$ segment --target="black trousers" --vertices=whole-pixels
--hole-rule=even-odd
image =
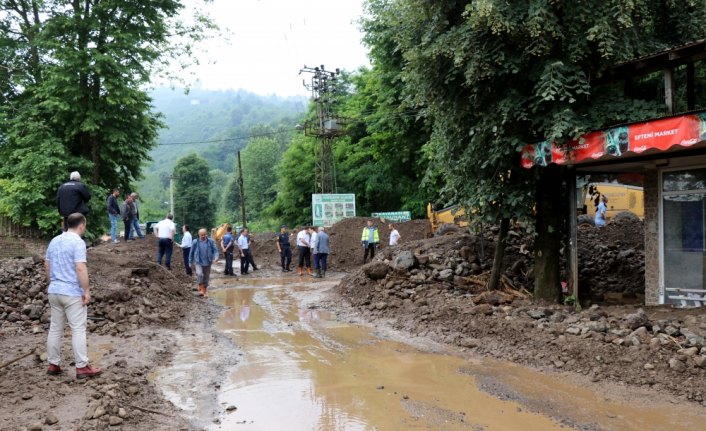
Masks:
[[[310,247],[298,246],[298,265],[300,268],[304,267],[304,263],[307,268],[311,268],[310,253]]]
[[[124,239],[127,241],[130,237],[131,229],[132,231],[133,220],[132,218],[125,220],[124,218]]]
[[[375,255],[375,251],[376,245],[375,243],[368,243],[365,249],[364,255],[364,259],[363,264],[367,261],[368,254],[370,254],[370,261],[372,261]]]
[[[240,260],[240,268],[241,274],[247,274],[248,272],[248,267],[252,262],[252,255],[249,249],[244,249],[243,248],[242,253]],[[254,269],[255,265],[253,264]]]
[[[183,253],[183,257],[185,270],[188,276],[192,276],[192,270],[190,264],[189,266],[189,261],[190,247],[182,249]]]
[[[234,275],[233,270],[233,263],[234,257],[233,248],[231,247],[226,251],[224,252],[225,258],[225,272],[223,272],[227,275]]]
[[[292,254],[291,247],[286,246],[288,247],[282,247],[280,252],[281,262],[282,269],[289,269],[292,259]]]

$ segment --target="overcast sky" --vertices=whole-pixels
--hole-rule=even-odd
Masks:
[[[362,34],[358,28],[357,20],[361,16],[363,0],[215,0],[206,8],[222,29],[226,29],[230,39],[228,44],[216,39],[206,42],[207,54],[201,54],[202,64],[193,70],[205,89],[243,89],[263,95],[277,94],[282,96],[308,95],[302,84],[302,76],[297,75],[303,66],[325,65],[327,70],[344,69],[350,71],[369,64],[366,51],[361,42]],[[191,4],[195,0],[185,0]]]

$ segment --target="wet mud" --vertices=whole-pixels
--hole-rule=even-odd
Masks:
[[[180,339],[171,366],[161,372],[156,381],[167,398],[189,415],[195,425],[214,430],[239,429],[262,430],[286,429],[293,430],[542,430],[565,429],[600,430],[653,430],[698,429],[706,418],[701,412],[652,399],[646,394],[636,402],[634,394],[629,397],[616,388],[608,398],[598,390],[555,374],[544,374],[508,363],[470,356],[466,352],[428,340],[411,340],[402,333],[358,323],[332,305],[323,310],[316,305],[339,280],[314,281],[296,276],[274,277],[270,274],[259,274],[261,278],[220,278],[214,281],[210,297],[225,309],[215,322],[212,334],[198,334]],[[220,336],[232,341],[231,353],[239,359],[226,366],[221,359],[224,343]]]

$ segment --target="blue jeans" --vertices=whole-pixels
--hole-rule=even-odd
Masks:
[[[165,259],[165,264],[166,268],[171,270],[171,258],[173,250],[173,243],[171,239],[167,238],[160,238],[158,242],[158,248],[157,263],[161,265],[162,260],[163,256],[167,255]]]
[[[117,240],[117,224],[120,217],[118,214],[112,215],[114,214],[109,214],[110,228],[110,234],[112,242]]]
[[[143,234],[142,234],[138,219],[134,219],[132,223],[132,229],[130,234],[130,238],[133,240],[134,236],[135,231],[137,235],[139,238],[144,238]]]

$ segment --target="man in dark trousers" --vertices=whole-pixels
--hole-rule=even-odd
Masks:
[[[89,213],[88,201],[90,200],[91,196],[90,192],[84,183],[80,181],[81,176],[79,172],[75,171],[70,173],[70,180],[59,187],[57,194],[57,205],[59,213],[64,219],[63,231],[67,231],[67,218],[70,214],[79,213],[85,216]]]
[[[280,255],[281,261],[282,272],[289,272],[291,271],[290,267],[292,259],[292,254],[290,240],[286,225],[282,225],[276,242],[278,251]]]
[[[239,249],[241,270],[241,274],[248,274],[248,268],[252,263],[252,257],[250,249],[251,240],[248,234],[248,229],[244,228],[241,233],[237,240],[237,245]],[[256,270],[257,269],[253,263],[253,269]]]
[[[225,269],[224,274],[234,276],[233,267],[234,250],[235,244],[235,239],[232,234],[232,227],[228,226],[226,230],[226,234],[222,236],[221,242],[221,246],[225,256]]]
[[[369,253],[371,262],[375,255],[376,249],[379,243],[379,236],[377,228],[373,224],[372,220],[367,220],[367,226],[363,228],[361,239],[362,244],[364,249],[364,255],[363,264],[365,264],[367,260]]]
[[[118,221],[120,217],[120,207],[118,203],[117,199],[120,194],[119,189],[115,188],[112,192],[107,199],[107,209],[110,222],[110,234],[112,243],[118,243],[117,234],[118,228],[117,230]]]
[[[122,205],[121,210],[121,216],[124,223],[124,239],[127,241],[134,241],[130,237],[134,217],[136,213],[132,197],[128,195]]]

